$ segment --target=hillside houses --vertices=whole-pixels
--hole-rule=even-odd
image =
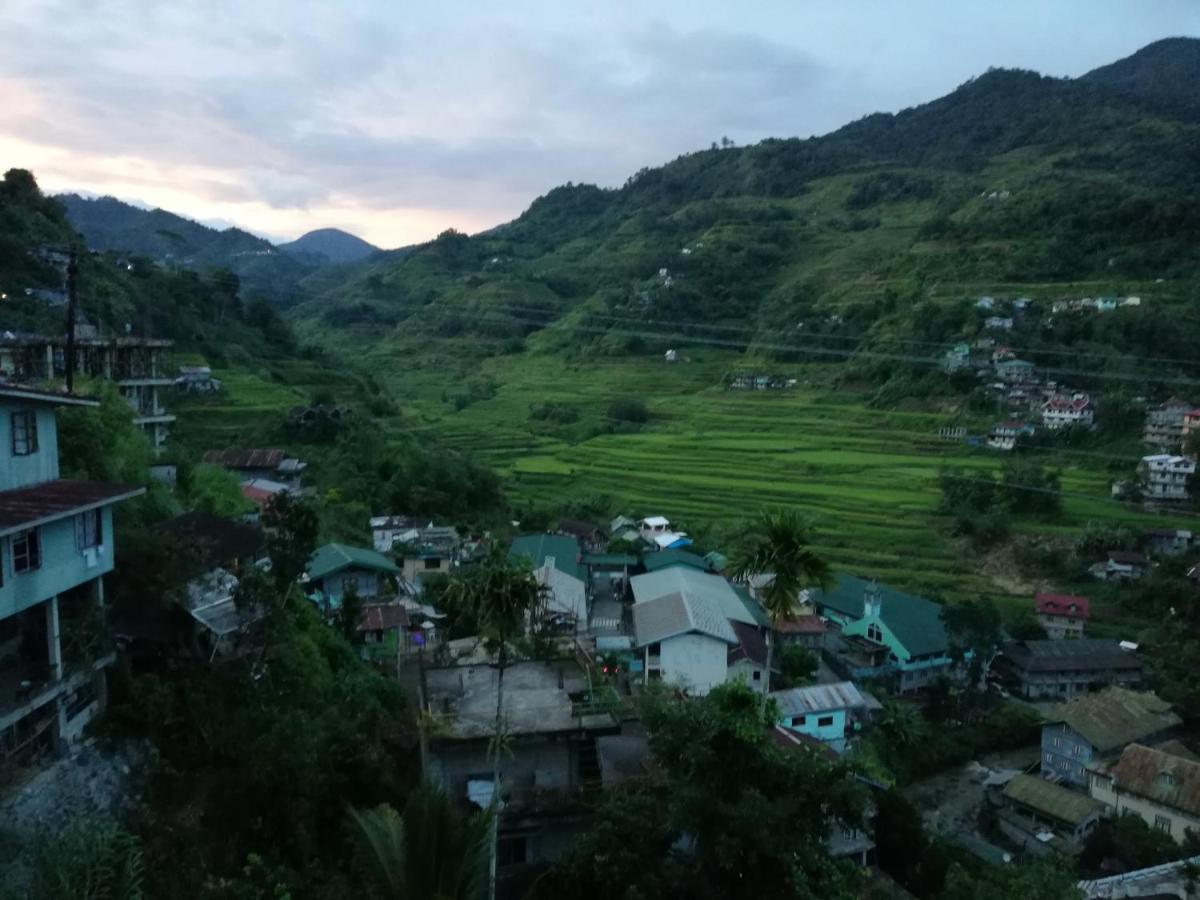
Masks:
[[[1048,638],[1053,640],[1083,638],[1086,625],[1090,618],[1090,599],[1082,596],[1036,593],[1035,598],[1035,609],[1037,620],[1046,632]]]
[[[1168,454],[1155,454],[1142,457],[1138,469],[1139,481],[1143,499],[1152,502],[1176,504],[1188,501],[1191,497],[1190,486],[1196,471],[1196,460],[1191,457]]]
[[[1119,641],[1078,637],[1070,640],[1057,639],[1016,641],[1006,645],[994,668],[997,675],[1014,694],[1029,700],[1069,700],[1106,685],[1137,687],[1142,681],[1143,664],[1135,652],[1124,649]]]
[[[1091,399],[1087,394],[1077,393],[1071,395],[1055,394],[1046,399],[1041,405],[1042,423],[1049,430],[1056,430],[1076,425],[1089,426],[1093,425],[1094,415]]]
[[[1143,436],[1143,442],[1149,446],[1166,452],[1177,451],[1182,448],[1185,429],[1185,418],[1196,409],[1188,401],[1173,397],[1147,412]]]

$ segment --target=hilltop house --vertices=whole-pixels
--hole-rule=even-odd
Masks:
[[[1193,547],[1194,535],[1190,530],[1176,529],[1150,529],[1145,534],[1145,544],[1148,552],[1162,556],[1178,556],[1188,552]]]
[[[835,644],[836,659],[850,679],[886,678],[902,693],[921,689],[951,670],[949,642],[941,617],[941,606],[931,601],[846,574],[837,574],[834,588],[808,590],[806,599],[813,603],[818,613],[840,628],[840,634],[827,636],[827,648]]]
[[[1181,720],[1171,709],[1171,705],[1151,693],[1139,693],[1118,687],[1110,687],[1100,692],[1083,696],[1061,705],[1048,715],[1041,736],[1041,772],[1043,777],[1086,789],[1089,783],[1088,772],[1114,756],[1130,743],[1154,740],[1180,724]]]
[[[992,448],[1007,451],[1014,449],[1019,438],[1034,435],[1036,431],[1035,426],[1011,420],[1006,420],[995,425],[988,436],[987,445]]]
[[[306,576],[306,593],[320,605],[325,613],[340,606],[341,599],[346,590],[354,588],[360,597],[369,599],[388,595],[391,581],[400,573],[399,568],[388,558],[374,550],[334,543],[319,547],[309,560]]]
[[[839,754],[845,752],[847,731],[860,720],[879,708],[878,701],[861,691],[850,681],[831,684],[823,684],[771,692],[770,696],[776,703],[779,714],[778,724],[801,734],[807,735],[824,743]]]
[[[104,603],[103,576],[114,569],[112,506],[144,492],[142,487],[60,479],[55,406],[98,406],[97,402],[72,396],[0,384],[0,525],[0,759],[58,749],[79,737],[84,726],[103,711],[106,700],[105,670],[116,658],[106,649],[90,652],[85,646],[105,646],[101,635],[88,630],[97,627],[96,609]]]
[[[1141,683],[1143,665],[1134,652],[1123,649],[1118,640],[1079,638],[1071,640],[1032,640],[1011,642],[1005,646],[995,665],[995,673],[1017,694],[1029,700],[1050,699],[1062,700],[1071,699],[1104,685],[1136,686]]]
[[[1089,569],[1090,574],[1097,579],[1106,581],[1123,580],[1130,580],[1140,578],[1150,562],[1143,554],[1133,551],[1127,551],[1109,550],[1104,560],[1093,565]]]
[[[462,547],[462,539],[454,527],[406,516],[380,516],[369,519],[374,549],[379,553],[403,552],[400,564],[404,580],[418,591],[422,588],[424,579],[432,575],[447,574],[459,563]]]
[[[1034,598],[1037,618],[1050,639],[1079,638],[1083,636],[1086,624],[1090,617],[1090,608],[1089,597],[1037,593]]]
[[[992,316],[985,319],[984,324],[984,328],[988,330],[1012,330],[1015,320],[1011,317]]]
[[[1018,359],[1008,359],[997,362],[994,367],[997,377],[1006,384],[1030,384],[1037,381],[1036,369],[1033,363]]]
[[[1043,425],[1048,429],[1055,430],[1074,425],[1092,426],[1094,414],[1090,399],[1086,394],[1076,393],[1068,397],[1061,394],[1054,394],[1044,401],[1041,408]]]
[[[1145,500],[1159,502],[1184,502],[1190,499],[1189,487],[1196,470],[1196,460],[1190,457],[1167,454],[1157,454],[1143,457],[1138,467],[1140,480],[1142,485],[1142,495]]]
[[[537,581],[545,590],[545,615],[558,621],[571,631],[580,632],[587,630],[588,618],[587,578],[578,541],[569,535],[530,534],[516,537],[510,545],[509,556],[511,560],[525,560],[531,564]]]
[[[1187,401],[1172,397],[1147,413],[1143,437],[1143,443],[1164,451],[1172,451],[1180,449],[1184,435],[1186,416],[1194,410],[1193,405]]]
[[[289,490],[299,489],[301,472],[307,467],[303,461],[288,456],[284,450],[276,448],[265,449],[231,449],[206,451],[202,457],[202,462],[220,467],[236,473],[245,482],[275,482],[285,486]]]
[[[642,537],[652,542],[655,537],[671,531],[669,519],[663,516],[649,516],[640,520],[636,523]]]
[[[1157,748],[1136,744],[1127,745],[1117,760],[1098,765],[1089,772],[1089,792],[1092,798],[1102,803],[1117,816],[1132,814],[1140,817],[1150,826],[1167,834],[1182,844],[1190,832],[1200,833],[1200,762],[1179,744],[1177,752],[1168,752],[1176,742],[1169,742]]]

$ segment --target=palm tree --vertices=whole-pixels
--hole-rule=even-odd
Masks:
[[[734,578],[745,579],[755,575],[772,575],[771,580],[762,587],[761,600],[771,622],[772,634],[768,635],[764,701],[769,693],[774,644],[773,635],[780,622],[791,615],[802,590],[814,586],[827,587],[832,581],[832,574],[826,562],[814,553],[810,546],[811,532],[809,523],[795,511],[763,512],[752,525],[732,562],[731,570]]]
[[[436,786],[425,782],[412,793],[402,815],[389,805],[383,805],[367,810],[349,810],[357,836],[375,866],[376,880],[388,896],[403,900],[480,900],[487,894],[488,847],[491,815],[487,812],[469,813],[457,805]]]
[[[500,789],[500,757],[504,744],[503,709],[503,677],[507,666],[510,641],[524,632],[527,617],[542,606],[543,593],[530,567],[509,559],[501,546],[495,545],[486,560],[454,577],[447,589],[447,598],[458,606],[472,611],[483,636],[497,646],[497,696],[494,733],[489,747],[493,764],[493,787],[490,812],[492,837],[489,867],[489,899],[494,900],[495,895]]]

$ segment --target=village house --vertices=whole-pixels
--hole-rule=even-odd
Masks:
[[[394,581],[401,571],[389,558],[373,550],[336,543],[331,543],[318,548],[309,560],[305,581],[306,594],[327,614],[340,606],[343,594],[352,587],[361,598],[370,599],[394,594]]]
[[[1186,416],[1194,410],[1192,403],[1173,397],[1147,412],[1143,438],[1144,443],[1164,451],[1176,451],[1180,449],[1183,441]]]
[[[834,650],[836,660],[851,680],[887,679],[900,694],[922,689],[951,670],[953,663],[949,653],[949,642],[941,617],[940,604],[847,574],[837,574],[834,588],[809,590],[806,597],[821,615],[837,626],[838,632],[827,635],[826,646]]]
[[[1097,693],[1085,695],[1059,706],[1047,716],[1041,735],[1041,773],[1044,778],[1065,783],[1085,790],[1089,784],[1089,771],[1118,755],[1127,745],[1136,742],[1144,743],[1164,736],[1182,721],[1169,704],[1152,693],[1141,693],[1114,686]]]
[[[861,691],[850,681],[830,683],[770,692],[771,699],[775,701],[779,715],[778,724],[801,734],[807,735],[822,742],[840,755],[847,750],[847,735],[881,707],[872,696]]]
[[[997,824],[1003,834],[1025,851],[1038,855],[1053,852],[1064,854],[1077,853],[1086,837],[1097,825],[1104,813],[1103,805],[1085,795],[1033,775],[1017,774],[1004,787],[1002,795],[1004,805],[997,817]]]
[[[1143,664],[1134,652],[1123,649],[1117,640],[1079,637],[1071,640],[1035,640],[1017,641],[1006,644],[1001,655],[994,664],[994,673],[1016,694],[1028,700],[1068,700],[1104,685],[1136,686],[1141,683]]]
[[[739,644],[727,650],[726,665],[726,681],[740,681],[752,690],[759,693],[766,691],[768,684],[767,671],[767,646],[766,639],[760,629],[737,621],[730,621]]]
[[[1014,319],[1010,317],[993,316],[985,319],[984,324],[984,328],[990,330],[1012,330],[1014,323]]]
[[[201,458],[203,463],[220,467],[235,473],[244,483],[277,484],[290,491],[300,489],[300,475],[307,466],[303,461],[288,456],[284,450],[276,448],[264,449],[231,449],[206,451]]]
[[[607,535],[601,527],[593,523],[580,520],[563,518],[559,520],[555,529],[558,533],[570,536],[577,540],[583,552],[601,552],[607,547]]]
[[[827,627],[821,617],[812,612],[805,614],[795,614],[779,621],[776,626],[775,633],[781,647],[796,645],[817,653],[824,649]]]
[[[1118,581],[1139,579],[1149,565],[1149,561],[1144,554],[1134,551],[1109,550],[1106,554],[1105,559],[1089,567],[1089,573],[1095,578],[1106,581]]]
[[[990,296],[980,296],[976,302],[976,308],[983,310],[992,310],[995,306],[995,299]]]
[[[1006,451],[1012,451],[1021,437],[1031,436],[1035,434],[1036,430],[1034,426],[1012,420],[1007,420],[996,424],[988,435],[987,444],[990,448]]]
[[[417,591],[422,590],[425,579],[433,575],[447,575],[461,561],[463,542],[456,528],[448,525],[438,525],[431,521],[407,516],[380,516],[369,519],[374,549],[382,554],[395,553],[398,557],[403,579]]]
[[[1086,394],[1076,393],[1070,396],[1059,394],[1052,395],[1043,402],[1041,409],[1043,425],[1048,429],[1055,430],[1075,425],[1092,426],[1094,414],[1090,399]]]
[[[970,365],[971,349],[969,344],[964,343],[960,343],[947,350],[943,357],[943,369],[948,372],[953,372],[968,368]]]
[[[671,593],[634,605],[632,612],[635,647],[642,653],[643,678],[645,682],[660,680],[676,685],[693,695],[703,695],[727,680],[729,649],[739,645],[737,634],[716,601],[706,594]]]
[[[1190,484],[1196,470],[1196,460],[1190,457],[1167,454],[1157,454],[1143,457],[1138,468],[1139,479],[1143,498],[1148,501],[1174,503],[1185,502],[1190,499]]]
[[[716,573],[708,559],[682,549],[677,548],[648,553],[643,556],[642,563],[647,572],[653,572],[676,566],[683,566],[692,568],[698,571]]]
[[[596,738],[620,732],[613,715],[588,703],[589,680],[574,659],[520,662],[504,670],[502,712],[506,739],[504,752],[499,754],[501,812],[498,851],[501,873],[524,865],[554,860],[586,826],[590,816],[579,801],[585,788],[601,785]],[[461,665],[425,670],[426,712],[436,725],[430,730],[427,776],[451,797],[488,809],[497,786],[493,780],[493,760],[490,750],[495,731],[499,671],[491,665]]]
[[[1178,529],[1151,529],[1144,533],[1145,545],[1148,552],[1160,556],[1177,556],[1185,554],[1193,547],[1194,535],[1190,530]]]
[[[649,516],[640,520],[636,523],[641,537],[653,542],[655,537],[671,532],[669,519],[663,516]]]
[[[578,541],[572,536],[547,534],[531,534],[516,537],[509,546],[509,560],[529,562],[532,566],[537,582],[545,590],[545,607],[543,614],[567,630],[578,633],[586,631],[588,622],[587,574],[582,562],[583,556]]]
[[[95,609],[104,607],[104,576],[114,569],[113,505],[145,492],[141,487],[60,479],[56,406],[98,407],[97,401],[0,383],[0,528],[0,759],[58,750],[81,736],[84,726],[103,711],[107,696],[105,672],[116,656],[105,650],[94,654],[77,648],[93,643],[89,629],[104,627]]]
[[[1190,410],[1184,415],[1183,419],[1182,438],[1184,442],[1194,433],[1200,430],[1200,408]]]
[[[994,367],[997,376],[1004,384],[1031,384],[1037,381],[1036,368],[1033,363],[1023,360],[1013,358],[998,361]]]
[[[1090,598],[1079,596],[1037,593],[1034,598],[1037,619],[1050,639],[1079,638],[1083,637],[1086,624],[1090,617]]]
[[[1176,740],[1155,748],[1136,743],[1128,745],[1117,759],[1097,766],[1089,772],[1089,793],[1093,799],[1103,804],[1114,815],[1138,815],[1149,826],[1170,835],[1176,842],[1183,843],[1191,831],[1200,836],[1200,761]]]
[[[179,375],[174,379],[173,384],[176,390],[187,393],[218,393],[222,387],[222,382],[213,376],[210,366],[180,366]]]

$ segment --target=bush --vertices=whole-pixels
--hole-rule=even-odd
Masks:
[[[650,417],[649,413],[643,401],[631,398],[614,401],[609,407],[607,413],[608,418],[617,422],[622,422],[640,425],[646,423]]]

